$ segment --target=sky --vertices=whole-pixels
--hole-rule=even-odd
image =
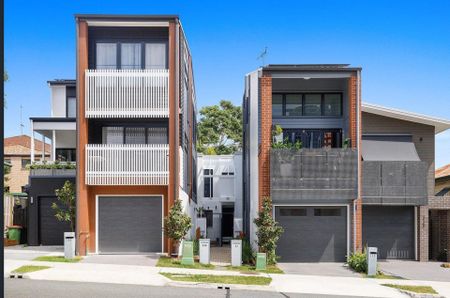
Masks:
[[[5,67],[11,79],[6,83],[5,137],[21,134],[20,109],[22,105],[23,133],[30,134],[29,116],[50,116],[50,91],[46,82],[53,79],[75,79],[75,28],[74,13],[120,14],[176,14],[180,16],[193,56],[195,82],[198,108],[218,103],[223,98],[240,105],[243,92],[244,75],[258,68],[263,62],[256,57],[267,47],[266,64],[327,63],[345,63],[362,67],[362,95],[363,101],[423,114],[450,119],[450,1],[334,1],[330,0],[312,1],[245,1],[131,0],[124,1],[108,0],[45,0],[37,1],[5,0]],[[450,163],[450,131],[436,135],[436,167]]]

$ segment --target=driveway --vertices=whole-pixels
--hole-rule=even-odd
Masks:
[[[104,264],[121,265],[146,266],[155,266],[160,256],[160,255],[156,253],[151,254],[133,255],[89,255],[83,258],[82,263]]]
[[[350,277],[361,277],[361,275],[349,269],[344,263],[332,262],[328,262],[324,263],[278,263],[278,267],[283,270],[287,274],[312,275],[321,276],[327,276]]]
[[[64,250],[63,246],[30,246],[19,245],[15,246],[5,247],[4,252],[4,260],[32,260],[37,257],[41,256],[52,255],[56,255],[63,254]]]
[[[378,263],[381,270],[392,275],[400,276],[406,279],[449,282],[450,280],[450,269],[439,267],[443,262],[422,262],[414,261],[392,260],[387,260],[385,261],[379,261]]]

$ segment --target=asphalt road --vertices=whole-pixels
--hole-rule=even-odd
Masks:
[[[173,297],[193,298],[212,297],[237,297],[248,298],[252,297],[263,298],[270,297],[291,298],[326,298],[337,297],[341,298],[350,296],[339,296],[308,294],[299,294],[279,293],[263,291],[257,291],[216,289],[212,289],[184,287],[163,287],[109,284],[69,282],[51,281],[44,281],[24,279],[12,279],[4,278],[5,286],[4,297],[12,297],[16,298],[29,297],[37,298],[46,297],[86,298],[91,297],[110,298],[127,297],[162,297],[166,298]]]

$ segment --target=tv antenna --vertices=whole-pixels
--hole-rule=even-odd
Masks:
[[[266,65],[265,64],[265,58],[268,52],[267,49],[268,51],[267,45],[257,58],[257,60],[262,60],[262,66]]]
[[[20,105],[20,127],[21,135],[23,135],[23,131],[24,125],[22,119],[22,113],[23,107],[24,106]]]

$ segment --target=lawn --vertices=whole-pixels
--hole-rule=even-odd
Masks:
[[[16,273],[21,274],[33,272],[37,271],[52,268],[48,266],[40,266],[28,265],[24,265],[26,266],[22,266],[14,270],[13,273]]]
[[[32,260],[34,261],[38,261],[53,262],[57,262],[74,263],[79,262],[81,259],[82,261],[82,257],[77,256],[72,259],[65,259],[64,256],[41,256],[34,259]]]
[[[378,272],[375,276],[368,276],[368,275],[364,273],[364,277],[370,278],[381,279],[404,279],[404,278],[397,276],[392,275],[388,275],[382,272]]]
[[[269,285],[273,279],[267,277],[253,276],[235,276],[217,275],[183,274],[161,273],[160,274],[172,280],[176,281],[180,281],[202,283],[208,283],[231,284],[258,285]]]
[[[202,264],[198,262],[195,262],[194,265],[182,265],[180,259],[173,258],[167,257],[160,257],[158,261],[156,266],[159,267],[173,267],[180,268],[201,269],[214,269],[215,267],[214,265],[210,264]]]
[[[249,265],[244,265],[240,266],[227,266],[226,268],[229,270],[235,271],[239,271],[245,273],[253,273],[257,272],[275,274],[284,274],[284,272],[279,268],[275,265],[267,265],[266,270],[259,270],[257,271],[255,266]]]
[[[384,286],[390,287],[402,290],[404,290],[416,293],[427,294],[439,294],[430,286],[415,286],[407,285],[387,284],[381,284]]]

